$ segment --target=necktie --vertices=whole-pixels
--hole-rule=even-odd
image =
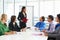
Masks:
[[[50,30],[51,24],[49,24],[49,26],[48,30]]]

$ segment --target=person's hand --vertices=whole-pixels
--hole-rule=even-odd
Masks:
[[[22,31],[20,32],[26,32],[26,28],[24,28],[20,30]]]
[[[16,31],[11,31],[10,33],[12,34],[16,34]]]
[[[11,31],[9,32],[5,32],[5,35],[9,35],[16,34],[16,32],[15,31]]]
[[[40,30],[37,28],[35,28],[35,30]]]
[[[41,31],[45,33],[46,31],[47,30],[43,30]]]
[[[48,36],[48,33],[45,32],[44,35],[47,36]]]
[[[23,22],[23,20],[20,21]]]

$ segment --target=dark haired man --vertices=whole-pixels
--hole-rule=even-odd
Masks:
[[[60,40],[60,14],[58,14],[56,18],[56,22],[58,22],[55,27],[55,31],[51,33],[48,33],[44,32],[45,35],[48,36],[48,40]]]
[[[48,18],[49,25],[48,32],[53,32],[55,29],[55,23],[53,22],[54,18],[52,15],[49,15]]]

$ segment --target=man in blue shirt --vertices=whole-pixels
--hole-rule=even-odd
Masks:
[[[46,25],[47,24],[43,21],[45,21],[45,17],[44,16],[40,17],[39,21],[40,20],[40,22],[39,22],[34,26],[37,28],[41,31],[45,29]]]

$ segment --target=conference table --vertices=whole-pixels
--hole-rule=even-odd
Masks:
[[[26,32],[16,32],[16,34],[10,35],[6,35],[0,36],[0,40],[47,40],[48,36],[44,36],[44,33],[43,32],[39,32],[31,30],[28,29]]]

